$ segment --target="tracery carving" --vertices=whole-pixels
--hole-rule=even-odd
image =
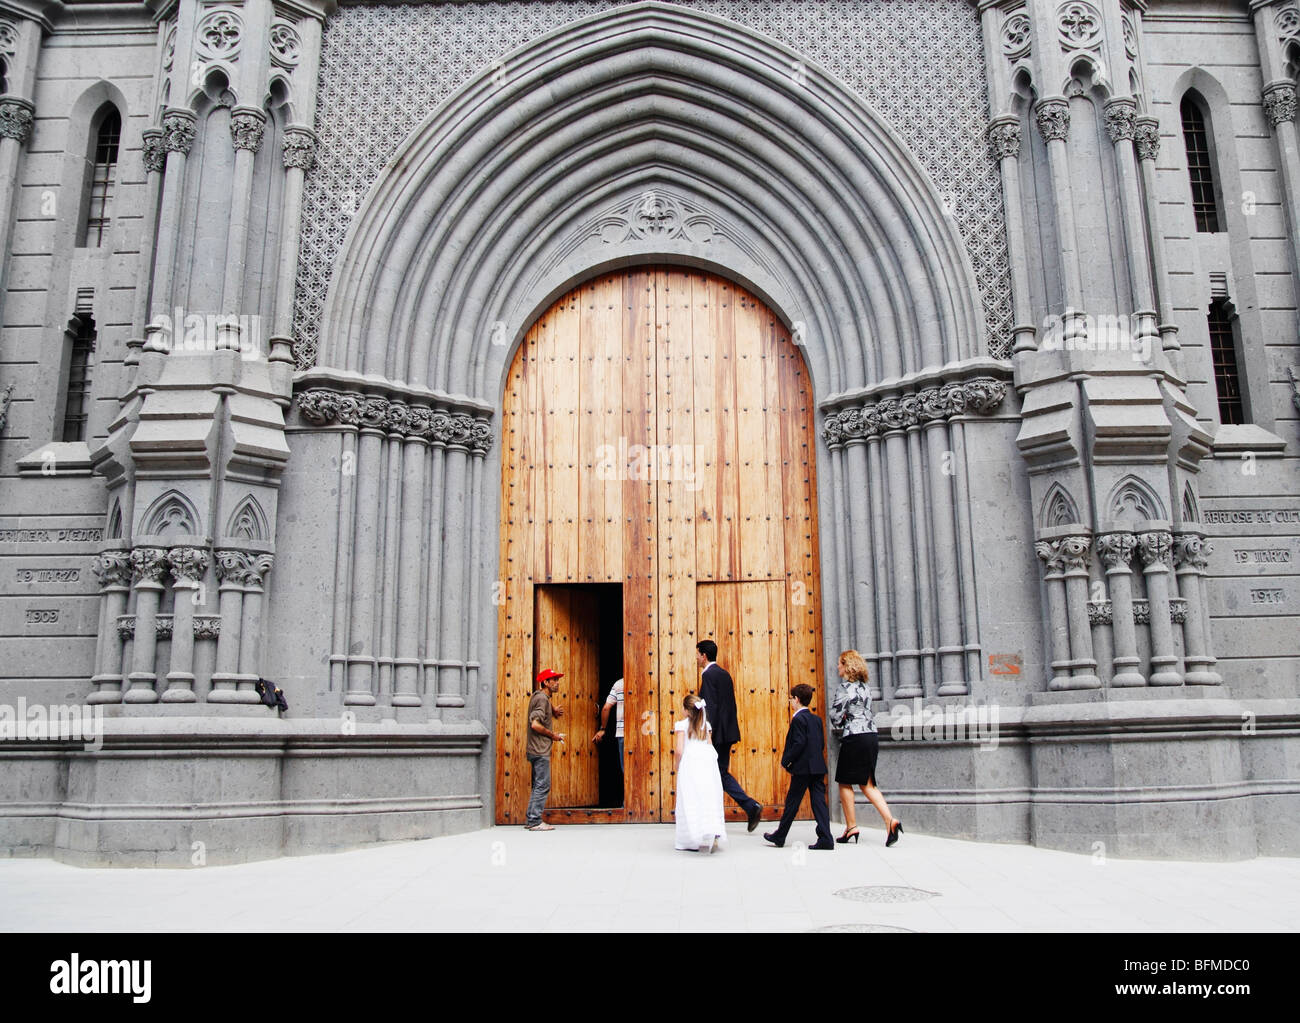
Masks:
[[[0,19],[0,56],[11,58],[16,55],[19,38],[19,33],[16,25],[5,19]]]
[[[1086,603],[1090,626],[1097,627],[1103,625],[1111,625],[1113,621],[1113,610],[1112,601],[1108,599],[1101,600],[1090,600]]]
[[[1001,45],[1004,55],[1014,60],[1030,54],[1032,35],[1030,19],[1024,11],[1018,11],[1006,18],[1001,29]]]
[[[221,619],[219,615],[196,615],[193,620],[193,634],[196,639],[215,639],[219,637],[220,633]]]
[[[272,62],[278,66],[288,69],[296,67],[301,59],[302,41],[296,27],[288,20],[277,18],[273,22],[269,35],[269,45]]]
[[[1213,545],[1202,536],[1192,533],[1174,534],[1172,547],[1174,563],[1177,567],[1188,567],[1198,572],[1204,572],[1208,565],[1208,557],[1213,551]]]
[[[206,571],[209,563],[209,555],[205,549],[194,547],[176,547],[167,551],[167,557],[173,576],[177,582],[197,583]]]
[[[196,49],[200,58],[208,60],[233,60],[238,56],[242,34],[242,20],[233,10],[219,9],[207,14],[200,19],[196,31]]]
[[[1064,50],[1090,49],[1100,45],[1101,39],[1101,15],[1091,4],[1075,1],[1062,6],[1058,13],[1058,26],[1061,38],[1061,43]]]
[[[133,639],[134,635],[136,620],[136,616],[132,614],[126,614],[117,616],[117,629],[120,639],[125,640]]]
[[[1138,534],[1138,552],[1144,566],[1149,567],[1158,565],[1167,567],[1171,552],[1172,537],[1170,533],[1165,531],[1154,531]]]
[[[160,640],[172,638],[174,625],[174,615],[169,613],[164,613],[155,615],[155,625],[156,637]]]

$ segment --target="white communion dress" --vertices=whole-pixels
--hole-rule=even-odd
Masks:
[[[679,850],[709,850],[716,838],[719,849],[726,846],[726,838],[723,793],[718,766],[717,752],[709,741],[692,738],[689,733],[689,720],[683,719],[675,723],[674,730],[686,734],[684,751],[676,777],[675,848]]]

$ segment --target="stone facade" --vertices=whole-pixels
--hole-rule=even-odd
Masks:
[[[92,864],[225,862],[463,830],[492,822],[503,377],[521,337],[554,298],[600,271],[647,262],[698,266],[737,280],[785,319],[811,375],[823,431],[816,457],[827,678],[841,648],[862,650],[879,700],[889,802],[918,831],[1113,853],[1231,858],[1300,850],[1300,455],[1299,172],[1295,105],[1300,29],[1296,0],[1242,2],[934,0],[345,4],[324,0],[107,4],[89,21],[72,5],[0,0],[0,296],[0,706],[86,704],[104,713],[102,744],[0,739],[0,848]],[[1220,230],[1197,230],[1181,109],[1190,96],[1204,122]],[[924,708],[997,708],[999,742],[908,728]],[[1228,313],[1244,421],[1222,422],[1209,308]],[[291,705],[282,718],[258,704],[257,679],[274,678]],[[112,113],[122,124],[114,162],[96,149]]]

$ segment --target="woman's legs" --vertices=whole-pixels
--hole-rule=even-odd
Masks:
[[[845,820],[846,834],[856,828],[855,794],[852,785],[839,784],[838,789]]]
[[[873,782],[860,787],[863,793],[880,814],[887,828],[891,826],[894,819],[891,814],[887,803],[881,791],[880,791]]]

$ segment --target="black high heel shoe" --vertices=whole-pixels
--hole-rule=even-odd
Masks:
[[[859,829],[856,827],[850,830],[846,830],[845,834],[835,840],[837,844],[847,844],[851,839],[856,845],[859,838]]]
[[[886,847],[892,846],[898,840],[898,836],[903,832],[903,827],[901,821],[895,819],[889,830],[885,843]]]

